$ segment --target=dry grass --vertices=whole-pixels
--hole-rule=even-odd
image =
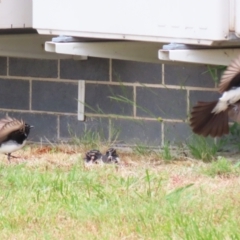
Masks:
[[[239,192],[240,180],[238,168],[233,168],[223,173],[210,163],[204,163],[185,157],[167,162],[154,153],[143,155],[130,152],[118,151],[122,162],[120,166],[116,167],[112,165],[85,168],[82,159],[88,149],[77,146],[60,145],[58,146],[32,146],[13,154],[20,157],[15,159],[9,165],[5,156],[1,156],[0,177],[1,194],[0,217],[0,239],[7,239],[238,239],[240,235],[239,225],[240,203],[240,196]],[[207,174],[209,169],[216,174],[212,175]],[[99,149],[104,152],[106,147]]]

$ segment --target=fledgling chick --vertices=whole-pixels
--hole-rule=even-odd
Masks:
[[[106,152],[106,154],[102,156],[102,161],[105,163],[109,163],[107,164],[112,163],[118,164],[120,163],[120,159],[116,151],[117,150],[113,148],[109,148]]]
[[[100,151],[95,149],[91,150],[86,153],[84,160],[86,165],[87,164],[101,164],[102,162],[102,155]]]
[[[9,163],[10,162],[11,154],[11,153],[16,151],[22,148],[25,144],[31,128],[33,127],[21,120],[18,120],[14,118],[6,117],[7,118],[0,119],[0,153],[2,153],[7,154],[8,158]]]

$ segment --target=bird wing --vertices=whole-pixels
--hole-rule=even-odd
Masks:
[[[8,116],[7,116],[4,118],[0,119],[0,129],[2,129],[2,128],[5,124],[14,121],[12,120],[17,120]]]
[[[8,118],[10,117],[3,119],[0,120],[0,143],[7,139],[8,134],[9,134],[14,131],[20,130],[24,131],[25,125],[25,124],[22,120],[18,120],[14,118]]]
[[[232,61],[224,72],[221,78],[219,86],[219,92],[222,93],[226,91],[227,91],[233,87],[235,87],[240,86],[240,54],[237,58]]]

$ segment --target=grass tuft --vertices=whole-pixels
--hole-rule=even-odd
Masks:
[[[133,151],[136,155],[145,156],[149,155],[151,151],[149,147],[143,144],[137,144],[133,147]]]
[[[219,143],[215,143],[214,139],[210,138],[206,138],[201,136],[195,135],[194,135],[192,139],[187,144],[187,146],[191,154],[194,158],[203,160],[205,162],[209,162],[215,159],[216,159],[218,150],[221,148],[221,144]]]
[[[239,164],[233,165],[232,162],[223,157],[219,157],[216,161],[214,161],[208,165],[208,166],[201,169],[201,172],[209,176],[213,177],[220,176],[224,177],[228,177],[231,175],[239,175],[240,171],[239,166]]]
[[[71,142],[76,145],[81,146],[83,146],[90,149],[96,148],[97,149],[106,142],[106,141],[103,136],[103,132],[102,134],[101,131],[98,131],[98,132],[85,129],[82,135],[77,136],[73,134],[71,134]]]
[[[162,156],[163,160],[168,161],[173,160],[173,158],[170,147],[170,143],[169,142],[165,142],[164,147],[163,145]]]

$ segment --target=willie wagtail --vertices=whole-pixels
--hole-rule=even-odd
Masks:
[[[230,119],[236,122],[240,122],[240,55],[234,60],[233,60],[224,72],[221,78],[219,86],[219,91],[222,95],[218,100],[210,102],[198,102],[196,106],[194,106],[191,113],[190,124],[194,133],[204,136],[220,137],[221,136],[229,133],[229,127],[228,123],[229,119]]]
[[[33,127],[21,120],[18,120],[14,118],[6,117],[7,118],[0,119],[0,153],[2,153],[7,154],[9,163],[10,161],[11,153],[16,151],[22,148],[25,144],[31,128]]]
[[[118,164],[120,161],[119,157],[116,151],[117,150],[113,148],[109,148],[106,152],[106,154],[104,155],[98,150],[94,149],[89,151],[85,154],[85,159],[84,157],[85,164],[99,164],[108,163],[106,164],[114,163]]]
[[[106,152],[106,154],[102,156],[102,161],[105,163],[116,163],[116,164],[120,163],[120,160],[118,155],[116,151],[117,150],[113,148],[109,148]]]
[[[97,164],[102,163],[102,155],[100,151],[95,149],[88,151],[85,155],[84,162],[85,160],[85,164]]]

